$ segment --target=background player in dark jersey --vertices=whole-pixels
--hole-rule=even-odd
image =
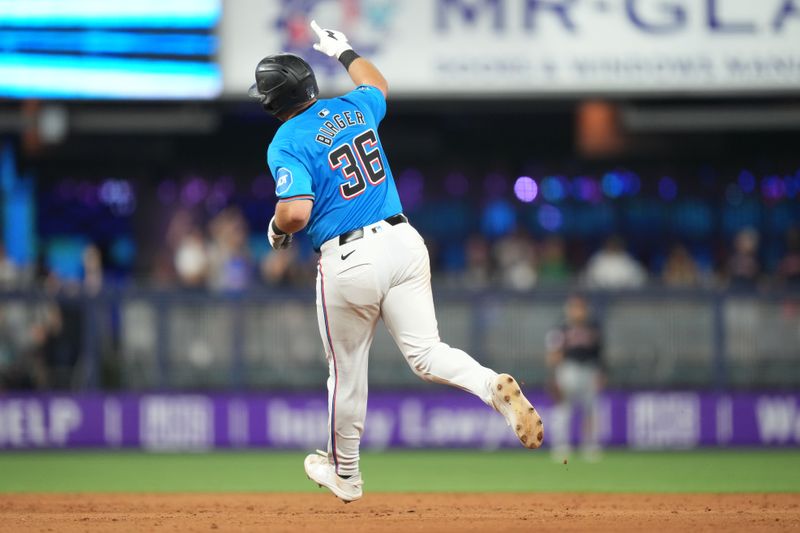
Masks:
[[[597,399],[604,380],[602,357],[602,337],[600,327],[592,317],[590,305],[586,299],[579,295],[573,295],[567,301],[564,309],[565,321],[547,335],[548,363],[554,370],[554,392],[556,403],[552,419],[552,450],[554,459],[559,460],[566,458],[571,451],[570,428],[574,405],[579,405],[582,418],[582,448],[587,459],[597,459],[599,455],[599,436],[597,418]]]

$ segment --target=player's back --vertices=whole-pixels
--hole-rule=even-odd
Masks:
[[[280,201],[311,199],[314,204],[307,229],[316,250],[325,241],[354,229],[373,223],[399,213],[402,209],[391,172],[377,132],[379,124],[385,113],[385,101],[382,93],[375,87],[361,86],[349,93],[337,98],[320,100],[281,126],[269,147],[268,162],[276,182],[276,193]]]

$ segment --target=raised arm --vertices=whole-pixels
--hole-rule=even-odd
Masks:
[[[356,85],[368,85],[376,87],[383,93],[384,97],[388,97],[388,83],[379,70],[368,60],[359,56],[351,47],[345,35],[339,31],[320,28],[316,21],[311,21],[310,26],[321,42],[313,44],[313,48],[331,57],[335,57],[341,62]]]

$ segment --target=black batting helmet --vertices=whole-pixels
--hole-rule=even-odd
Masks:
[[[308,63],[297,55],[286,53],[281,53],[268,56],[261,60],[256,67],[255,75],[256,83],[250,87],[248,94],[261,102],[265,110],[273,115],[277,115],[316,98],[319,92],[318,87],[313,71]]]

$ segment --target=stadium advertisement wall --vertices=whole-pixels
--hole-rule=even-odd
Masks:
[[[0,397],[0,449],[84,448],[139,448],[151,451],[197,450],[249,448],[308,449],[324,447],[327,437],[327,412],[325,394],[166,394],[75,395],[61,394],[11,394]],[[654,450],[687,449],[708,446],[800,446],[800,393],[720,394],[701,392],[611,392],[604,395],[599,408],[604,445]],[[398,393],[376,392],[371,394],[363,442],[366,448],[468,448],[491,449],[519,446],[503,418],[469,395],[453,391],[429,393]],[[547,429],[553,405],[546,395],[535,392],[529,396],[541,412]]]
[[[314,51],[308,22],[314,18],[324,27],[343,31],[359,53],[375,61],[389,79],[393,95],[424,96],[482,95],[489,97],[501,94],[522,96],[573,93],[630,93],[639,94],[792,91],[800,90],[800,0],[284,0],[279,2],[259,0],[238,0],[225,3],[220,35],[225,94],[242,98],[253,81],[254,67],[262,56],[279,51],[291,51],[311,60],[325,92],[345,91],[351,83],[338,63]]]

